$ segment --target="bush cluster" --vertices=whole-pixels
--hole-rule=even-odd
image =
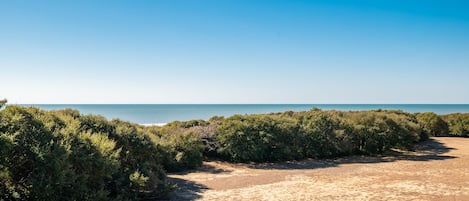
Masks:
[[[162,165],[169,171],[179,171],[181,170],[195,168],[202,164],[204,147],[199,133],[186,124],[180,124],[172,123],[160,128],[155,126],[146,128],[147,133],[152,137],[154,143],[158,144],[163,148],[165,156],[165,160],[162,161]]]
[[[265,115],[239,115],[224,119],[222,123],[217,130],[218,147],[217,152],[222,157],[232,161],[243,162],[252,161],[256,162],[311,158],[327,158],[355,154],[381,154],[393,148],[407,149],[420,140],[420,128],[415,117],[407,113],[396,111],[381,111],[347,112],[313,110],[309,112],[293,113],[289,112]]]
[[[469,113],[455,113],[453,114],[443,115],[442,118],[445,122],[447,122],[449,129],[449,136],[456,136],[469,137]]]
[[[0,112],[0,200],[129,200],[158,198],[163,195],[173,187],[165,180],[165,172],[161,164],[165,157],[165,152],[161,146],[155,143],[143,132],[143,128],[137,125],[117,120],[109,121],[100,116],[86,115],[81,115],[75,110],[65,110],[48,112],[39,109],[14,106],[9,106]]]
[[[448,123],[441,118],[441,117],[434,113],[430,112],[427,112],[423,113],[417,113],[416,116],[417,119],[422,128],[423,133],[422,137],[437,136],[448,136],[449,134],[449,130]]]
[[[400,111],[388,111],[384,110],[353,112],[327,111],[314,109],[306,112],[289,112],[267,114],[247,115],[235,115],[228,118],[214,117],[207,121],[199,120],[194,120],[186,122],[173,122],[163,127],[148,127],[147,131],[153,136],[154,142],[163,146],[167,152],[168,159],[164,166],[169,170],[178,170],[195,167],[201,164],[203,157],[213,157],[236,162],[254,162],[277,161],[311,158],[328,158],[356,154],[364,154],[371,155],[382,154],[394,148],[403,149],[410,149],[418,141],[427,139],[427,132],[436,133],[435,127],[426,128],[420,122],[415,115]]]

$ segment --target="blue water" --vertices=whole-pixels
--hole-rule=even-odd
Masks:
[[[223,116],[227,117],[236,114],[252,114],[276,112],[280,112],[289,110],[296,111],[304,111],[309,110],[315,107],[326,110],[341,110],[345,111],[352,110],[391,109],[395,109],[402,110],[413,113],[418,112],[433,112],[440,114],[457,113],[455,112],[465,113],[469,112],[469,104],[231,104],[227,105],[223,104],[208,104],[196,105],[186,104],[182,105],[176,104],[137,104],[139,105],[121,104],[117,105],[111,104],[82,104],[78,105],[54,104],[39,104],[34,106],[48,110],[54,110],[66,108],[71,108],[79,110],[83,114],[97,114],[102,115],[109,119],[119,118],[120,119],[142,124],[148,124],[165,123],[177,120],[183,121],[194,119],[208,119],[213,116]]]

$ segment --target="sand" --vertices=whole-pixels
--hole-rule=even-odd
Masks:
[[[416,151],[393,157],[362,157],[358,156],[327,160],[309,160],[277,163],[247,164],[233,164],[216,161],[204,162],[202,167],[194,171],[178,173],[169,175],[171,181],[176,183],[180,188],[168,199],[173,200],[278,200],[417,200],[469,200],[469,138],[433,138],[417,146]]]

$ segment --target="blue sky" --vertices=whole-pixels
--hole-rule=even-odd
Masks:
[[[469,103],[469,1],[395,0],[327,0],[322,1],[228,0],[171,0],[163,1],[153,0],[47,1],[16,1],[0,0],[0,97],[8,98],[10,103]]]

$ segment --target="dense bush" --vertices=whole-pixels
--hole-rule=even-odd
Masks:
[[[294,119],[282,118],[276,116],[260,115],[251,115],[247,116],[235,115],[235,116],[225,119],[217,130],[218,144],[218,153],[222,156],[234,161],[258,161],[281,160],[289,159],[293,158],[295,154],[292,152],[290,144],[297,133],[297,125]]]
[[[161,128],[157,127],[150,127],[146,129],[148,133],[151,133],[154,142],[162,146],[165,152],[165,159],[163,164],[166,169],[170,171],[176,171],[198,167],[202,163],[204,147],[203,142],[202,144],[200,133],[193,129],[187,124],[183,123],[179,123],[175,124],[173,123],[165,126]]]
[[[441,117],[436,114],[432,112],[426,112],[424,113],[418,113],[417,112],[416,117],[421,127],[423,132],[423,136],[448,136],[449,134],[449,130],[448,123],[444,121]]]
[[[237,115],[223,120],[216,132],[218,143],[218,152],[221,157],[234,161],[273,161],[308,158],[326,158],[359,153],[364,154],[381,154],[393,148],[408,149],[420,140],[421,129],[414,115],[400,111],[380,111],[352,112],[322,111],[316,109],[308,112],[289,112],[264,115]]]
[[[351,141],[354,146],[354,150],[360,153],[373,154],[381,154],[393,148],[408,149],[412,148],[413,145],[420,140],[420,128],[417,121],[413,115],[400,111],[386,111],[378,110],[376,111],[354,112],[341,113],[345,119],[350,122],[349,124],[352,128],[352,132],[348,134]]]
[[[299,120],[299,135],[297,139],[293,140],[296,152],[301,154],[296,158],[322,158],[336,156],[342,152],[339,141],[341,141],[340,136],[345,130],[346,126],[340,120],[337,115],[316,110],[313,110],[309,112],[303,113],[297,116]]]
[[[468,137],[469,135],[469,113],[454,113],[456,114],[452,114],[444,115],[442,117],[444,121],[446,121],[449,127],[449,132],[450,136],[459,136]]]
[[[108,121],[102,117],[89,115],[83,116],[73,110],[67,110],[48,112],[33,108],[10,106],[0,112],[0,183],[0,200],[133,200],[141,198],[156,198],[162,195],[171,188],[165,178],[165,174],[161,164],[165,153],[159,146],[152,142],[148,136],[142,133],[140,126],[120,121]]]

